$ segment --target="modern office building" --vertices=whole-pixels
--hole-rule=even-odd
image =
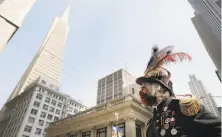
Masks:
[[[24,74],[19,81],[14,90],[9,97],[8,101],[12,99],[23,92],[26,87],[40,76],[46,76],[55,81],[59,84],[60,82],[60,77],[62,69],[62,63],[64,47],[68,35],[69,29],[68,21],[69,13],[69,6],[65,11],[61,17],[56,17],[51,26],[46,36],[40,49],[32,61],[27,69]]]
[[[11,0],[0,0],[0,39],[0,52],[3,50],[9,41],[20,27],[22,26],[23,21],[25,17],[31,9],[34,4],[37,1],[35,0],[17,0],[19,1]]]
[[[221,3],[221,0],[188,0],[191,5],[193,8],[195,12],[195,14],[200,15],[202,16],[204,21],[209,24],[209,26],[213,31],[215,35],[218,39],[221,39],[221,7],[217,4]]]
[[[48,126],[50,122],[58,120],[61,118],[64,118],[71,115],[76,114],[81,111],[84,111],[87,107],[82,104],[78,101],[72,98],[67,95],[61,93],[56,87],[58,86],[56,82],[46,77],[42,76],[34,81],[30,85],[25,88],[24,92],[14,98],[5,104],[6,110],[4,116],[0,118],[0,136],[3,137],[44,137],[46,134],[45,130]]]
[[[220,97],[218,96],[212,96],[212,94],[210,93],[208,93],[208,97],[212,106],[214,109],[215,111],[216,109],[216,113],[218,117],[220,113],[218,110],[218,105],[217,105],[215,100],[214,97]]]
[[[221,116],[220,115],[218,111],[216,103],[213,98],[211,94],[206,91],[201,81],[196,78],[195,75],[189,75],[190,81],[191,82],[188,82],[190,88],[192,93],[193,94],[199,98],[200,98],[201,103],[205,106],[208,111],[213,113],[217,116]]]
[[[152,111],[150,107],[145,106],[138,100],[131,95],[126,96],[122,97],[113,100],[91,108],[74,115],[68,117],[51,123],[49,127],[46,131],[48,137],[114,137],[117,133],[123,137],[146,137],[146,124],[152,115]]]
[[[221,107],[219,107],[217,108],[221,116]]]
[[[130,73],[123,69],[121,69],[117,71],[107,76],[106,76],[98,81],[97,96],[97,104],[101,104],[106,102],[123,96],[123,88],[124,88],[131,84],[135,83],[135,77],[133,77]]]
[[[221,0],[188,0],[195,11],[195,16],[191,19],[203,43],[208,53],[216,67],[218,72],[219,77],[221,77]]]
[[[220,73],[217,69],[215,72],[219,80],[221,81],[222,78]]]
[[[133,96],[135,98],[139,100],[140,100],[139,91],[140,93],[141,87],[141,86],[135,83],[134,83],[132,84],[131,84],[123,88],[123,96],[127,96],[129,94]]]

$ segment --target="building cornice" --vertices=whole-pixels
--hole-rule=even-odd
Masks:
[[[116,116],[115,118],[112,113],[116,112],[119,114],[119,118],[118,123],[123,123],[121,122],[132,120],[136,121],[140,121],[141,123],[145,123],[149,118],[149,116],[151,116],[150,108],[141,105],[141,102],[138,102],[138,100],[134,100],[133,96],[128,95],[119,99],[111,101],[111,102],[97,106],[87,110],[80,113],[61,120],[59,120],[50,125],[49,130],[50,134],[53,130],[53,135],[60,134],[65,134],[71,132],[76,132],[80,130],[91,130],[92,128],[99,127],[105,127],[108,125],[117,124]],[[56,134],[55,132],[56,130],[57,132]]]
[[[140,101],[131,95],[127,95],[127,96],[122,97],[111,101],[97,106],[90,108],[84,111],[78,113],[74,115],[69,116],[65,118],[59,120],[51,123],[52,125],[55,124],[66,122],[68,120],[82,116],[91,114],[97,112],[101,111],[102,109],[102,111],[106,108],[112,107],[120,104],[124,102],[131,101],[135,102],[136,104],[137,102],[137,107],[139,107],[139,106],[143,108],[145,109],[143,110],[149,110],[146,112],[151,111],[151,108],[143,105],[142,104]]]

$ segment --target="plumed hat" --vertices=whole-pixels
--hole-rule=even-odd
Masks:
[[[158,83],[169,92],[171,96],[174,96],[173,90],[172,83],[170,79],[171,78],[171,74],[168,70],[164,68],[164,64],[165,65],[172,62],[175,63],[179,61],[187,60],[191,61],[191,57],[187,54],[183,52],[173,53],[172,52],[172,51],[174,47],[172,46],[168,46],[161,50],[159,50],[158,46],[154,46],[152,50],[151,58],[150,59],[147,66],[143,76],[136,79],[136,83],[140,85],[145,82],[148,83]]]

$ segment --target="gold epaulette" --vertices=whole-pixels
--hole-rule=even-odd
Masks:
[[[189,116],[193,116],[199,112],[200,108],[200,101],[196,96],[192,95],[185,95],[184,97],[180,98],[179,104],[180,106],[181,111],[184,115]]]

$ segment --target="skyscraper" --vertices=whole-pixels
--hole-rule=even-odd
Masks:
[[[201,15],[202,16],[204,21],[209,24],[209,25],[215,34],[215,36],[219,39],[221,39],[221,7],[216,3],[220,3],[222,1],[220,0],[188,0],[191,5],[195,11],[196,16],[197,15]]]
[[[124,93],[123,93],[125,88],[131,84],[135,83],[135,77],[133,77],[130,73],[123,69],[121,69],[117,71],[107,76],[106,76],[98,81],[97,96],[97,105],[101,104],[114,99],[117,98],[122,97]],[[127,91],[130,92],[130,90]]]
[[[206,91],[201,81],[196,78],[195,75],[189,75],[190,81],[189,83],[188,81],[189,86],[191,90],[192,94],[196,95],[199,99],[200,98],[201,103],[205,106],[208,111],[213,113],[217,116],[219,116],[219,112],[218,111],[217,106],[211,94]]]
[[[43,75],[46,76],[55,81],[59,84],[60,82],[60,78],[62,67],[62,63],[64,47],[68,35],[69,29],[68,21],[69,13],[69,6],[65,11],[61,17],[56,17],[50,28],[40,49],[32,61],[22,77],[19,81],[17,85],[12,93],[9,98],[8,101],[12,99],[16,96],[22,93],[27,86],[39,77]]]
[[[219,77],[221,77],[221,0],[188,0],[195,11],[195,16],[191,19],[203,43],[208,53],[216,67],[218,72]]]
[[[14,0],[0,0],[0,52],[4,49],[9,40],[11,39],[16,32],[21,26],[25,17],[32,7],[36,1],[36,0]]]
[[[220,114],[220,113],[218,109],[218,107],[211,93],[208,93],[208,96],[212,106],[214,109],[218,117]]]

